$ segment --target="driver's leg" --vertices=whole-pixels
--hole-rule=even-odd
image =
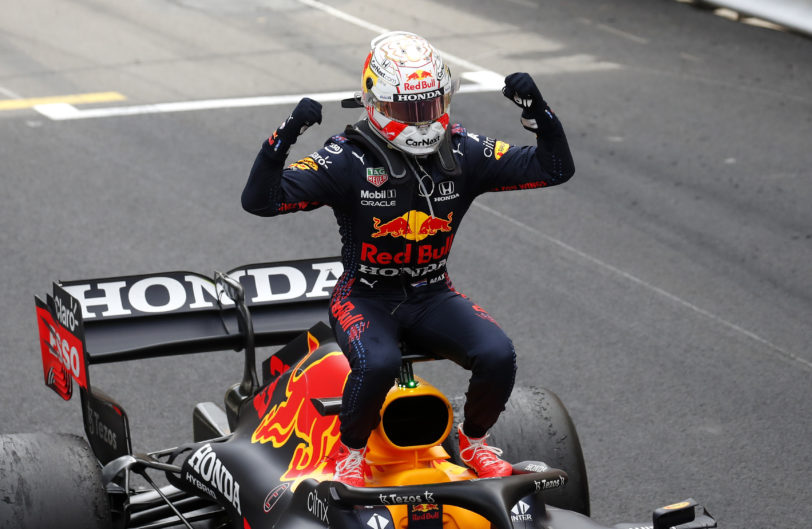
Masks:
[[[340,418],[341,445],[336,455],[336,471],[334,479],[353,486],[363,486],[368,469],[363,459],[368,438],[380,420],[380,410],[387,394],[399,372],[401,364],[401,354],[398,341],[398,325],[390,313],[386,302],[368,298],[351,296],[333,302],[330,320],[339,345],[347,358],[351,368],[343,391]]]
[[[465,416],[460,428],[461,455],[468,465],[475,469],[480,477],[492,477],[511,474],[510,465],[498,458],[502,451],[497,448],[488,446],[485,440],[487,432],[496,422],[511,394],[515,378],[516,366],[516,357],[511,340],[486,311],[455,291],[449,290],[427,295],[420,315],[408,328],[409,336],[434,352],[452,360],[471,371],[464,412]]]

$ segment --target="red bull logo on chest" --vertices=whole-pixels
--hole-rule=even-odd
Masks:
[[[446,218],[435,217],[416,210],[412,210],[387,222],[383,222],[377,217],[372,218],[374,231],[371,237],[376,238],[388,236],[405,238],[414,241],[418,241],[441,232],[452,233],[452,223],[453,212],[449,213]]]

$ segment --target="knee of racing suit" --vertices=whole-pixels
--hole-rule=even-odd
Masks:
[[[470,437],[482,437],[496,423],[510,396],[515,382],[516,364],[516,357],[512,341],[503,333],[493,333],[492,337],[481,342],[470,353],[472,374],[469,383],[464,410],[464,430]]]

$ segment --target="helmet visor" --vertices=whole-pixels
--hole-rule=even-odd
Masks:
[[[388,102],[378,101],[376,105],[378,111],[390,118],[403,123],[412,124],[430,123],[440,118],[446,111],[445,96],[439,96],[431,99],[419,101],[408,101]]]
[[[389,118],[404,123],[412,125],[432,123],[448,112],[452,96],[456,90],[458,82],[452,84],[451,89],[445,92],[441,89],[421,93],[401,94],[395,94],[392,101],[382,101],[374,97],[372,93],[366,92],[367,100],[371,102],[377,110]]]

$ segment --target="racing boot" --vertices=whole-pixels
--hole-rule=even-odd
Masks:
[[[338,481],[346,485],[356,487],[364,487],[366,476],[371,474],[371,470],[365,459],[366,447],[362,449],[352,449],[339,440],[337,450],[331,458],[335,460],[335,471],[333,480]]]
[[[493,446],[489,446],[485,441],[488,436],[477,438],[470,438],[463,433],[462,424],[460,424],[458,429],[459,439],[459,451],[462,461],[469,467],[474,470],[479,478],[488,478],[508,476],[512,475],[512,466],[507,462],[499,458],[502,453],[501,449]]]

